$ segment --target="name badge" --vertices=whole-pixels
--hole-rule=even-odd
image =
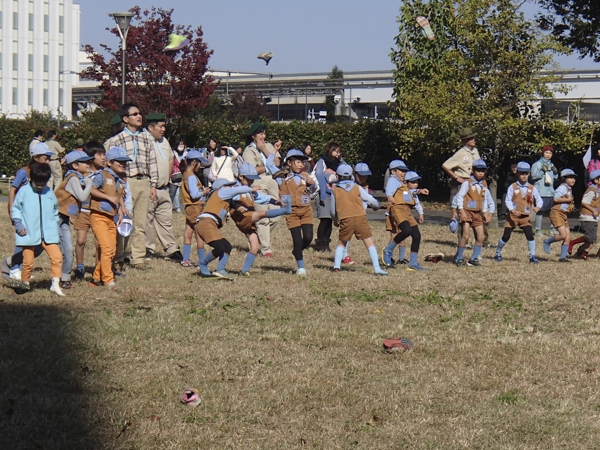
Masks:
[[[307,205],[310,204],[310,196],[308,195],[302,195],[301,198],[301,202],[303,205]]]
[[[106,184],[109,185],[113,185],[113,180],[109,178],[106,179]]]
[[[518,189],[514,189],[514,193],[517,194],[521,191],[517,188]]]
[[[525,206],[524,208],[524,212],[526,213],[530,213],[530,208],[529,206]]]
[[[476,209],[478,205],[477,206],[477,201],[473,200],[468,200],[467,203],[467,208],[472,209]]]
[[[410,192],[405,191],[404,193],[403,191],[403,198],[405,202],[411,202],[412,200]]]

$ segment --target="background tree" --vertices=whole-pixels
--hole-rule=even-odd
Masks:
[[[547,12],[539,15],[540,23],[543,29],[549,30],[564,44],[580,53],[581,57],[593,57],[596,62],[600,62],[600,3],[596,0],[538,0],[538,2]]]
[[[145,112],[160,111],[171,117],[184,117],[205,106],[210,95],[217,88],[214,79],[206,74],[208,61],[212,51],[208,49],[202,38],[203,34],[201,26],[193,31],[189,26],[173,25],[171,17],[173,10],[165,10],[153,7],[150,11],[135,7],[130,10],[134,15],[127,39],[126,61],[127,65],[126,82],[126,100],[137,102]],[[121,103],[121,49],[113,50],[105,44],[101,44],[102,50],[110,56],[110,61],[106,59],[104,54],[97,51],[90,45],[85,45],[85,51],[93,64],[82,72],[81,76],[98,82],[103,95],[99,105],[115,111]],[[168,35],[172,33],[183,35],[190,39],[190,44],[173,56],[162,51],[168,43]],[[108,29],[112,34],[118,36],[117,28]]]

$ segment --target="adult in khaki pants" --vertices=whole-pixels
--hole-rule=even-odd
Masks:
[[[155,255],[156,249],[154,234],[162,246],[166,258],[177,261],[182,261],[183,257],[177,245],[173,230],[173,223],[172,203],[169,191],[169,182],[174,163],[174,153],[164,135],[166,127],[166,116],[161,113],[153,113],[146,117],[146,133],[154,144],[154,148],[158,171],[157,196],[156,200],[150,202],[147,220],[145,242],[147,259]]]
[[[148,268],[145,262],[146,252],[145,235],[149,205],[150,201],[156,200],[157,196],[158,170],[156,156],[154,150],[154,144],[147,133],[142,130],[143,116],[138,106],[133,103],[127,103],[121,106],[118,113],[125,125],[124,130],[104,143],[107,150],[116,145],[125,149],[132,161],[127,166],[126,175],[131,193],[133,230],[130,240],[131,248],[131,267],[142,270]]]
[[[271,144],[266,142],[266,134],[264,126],[261,122],[255,122],[247,133],[248,144],[242,154],[244,162],[252,164],[260,176],[260,180],[254,182],[255,185],[260,187],[259,191],[279,200],[279,187],[266,166],[269,155],[275,153],[275,149]],[[262,219],[256,223],[257,233],[260,244],[260,251],[264,257],[273,257],[270,239],[272,230],[273,230],[282,216],[272,218],[266,218]],[[278,206],[272,205],[260,205],[256,204],[254,209],[258,211],[278,208]]]
[[[63,173],[61,163],[61,154],[66,150],[55,140],[56,136],[56,132],[54,130],[50,130],[47,134],[47,139],[45,142],[48,146],[53,154],[51,158],[49,163],[52,173],[52,177],[48,184],[51,189],[56,189],[62,182]]]

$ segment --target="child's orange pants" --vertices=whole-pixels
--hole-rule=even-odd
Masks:
[[[51,277],[60,277],[62,272],[62,263],[63,257],[60,248],[58,244],[48,244],[42,241],[41,245],[48,255],[51,261]],[[34,265],[34,261],[35,257],[34,252],[35,246],[23,246],[23,259],[21,277],[22,282],[29,282],[30,280]]]
[[[108,215],[92,211],[90,219],[93,232],[100,248],[100,257],[93,274],[93,279],[102,281],[106,285],[114,281],[114,275],[112,271],[112,263],[116,253],[117,233],[113,216]]]

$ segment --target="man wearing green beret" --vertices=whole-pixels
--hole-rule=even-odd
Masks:
[[[150,202],[149,206],[145,237],[146,254],[147,258],[154,256],[156,252],[155,234],[163,249],[166,258],[177,261],[182,261],[183,257],[177,245],[173,229],[172,202],[168,187],[174,163],[174,154],[169,143],[164,137],[166,126],[166,116],[161,113],[151,113],[146,118],[146,128],[144,132],[154,144],[154,151],[156,158],[158,170],[157,195],[156,199]]]

